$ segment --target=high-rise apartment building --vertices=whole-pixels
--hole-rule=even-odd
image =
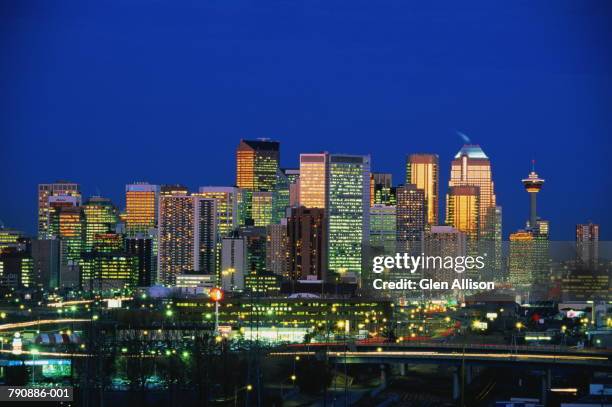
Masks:
[[[412,184],[424,191],[427,207],[427,223],[430,225],[439,225],[439,157],[435,154],[412,154],[407,157],[406,166],[406,184]]]
[[[216,244],[217,240],[216,223],[216,200],[186,194],[184,189],[173,188],[174,192],[166,193],[162,187],[159,206],[159,244],[158,251],[159,279],[162,283],[171,285],[175,283],[176,275],[186,270],[200,271],[209,274],[214,274],[216,269]]]
[[[38,184],[38,235],[40,239],[46,239],[50,237],[48,231],[50,222],[49,218],[50,214],[50,209],[49,198],[55,196],[71,196],[75,198],[76,206],[80,205],[81,201],[80,185],[78,184],[66,181],[59,181],[49,184]]]

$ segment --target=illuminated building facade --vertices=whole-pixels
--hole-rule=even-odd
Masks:
[[[272,296],[280,294],[281,282],[281,278],[280,276],[270,272],[261,272],[259,273],[254,273],[248,274],[245,278],[245,290],[257,296]]]
[[[475,236],[472,228],[473,216],[465,214],[456,214],[447,210],[447,224],[451,225],[466,233],[470,239],[479,238],[494,240],[495,224],[493,220],[496,203],[496,198],[490,161],[479,145],[465,144],[455,156],[451,164],[451,172],[449,182],[449,191],[453,191],[453,187],[476,187],[478,197],[475,202],[469,201],[469,206],[473,203],[477,204],[477,228]],[[453,198],[447,197],[447,203],[453,203]],[[453,216],[452,221],[448,216]],[[467,209],[465,205],[460,206]],[[471,206],[468,212],[472,211]],[[458,224],[463,224],[462,228]]]
[[[309,279],[326,280],[326,275],[327,237],[328,235],[326,230],[327,224],[325,217],[325,210],[321,208],[311,208],[299,207],[290,209],[290,215],[287,222],[289,258],[289,275],[292,280],[305,280]]]
[[[92,248],[92,251],[109,253],[113,252],[122,251],[124,247],[124,235],[111,232],[105,233],[99,233],[95,235],[95,237]]]
[[[308,208],[326,208],[328,187],[327,186],[328,176],[329,154],[324,153],[318,154],[300,154],[299,201],[299,205]]]
[[[427,223],[430,225],[439,225],[439,157],[435,154],[412,154],[407,157],[406,166],[406,184],[412,184],[424,191],[427,208]]]
[[[6,229],[0,226],[0,253],[16,250],[24,250],[24,244],[23,239],[25,236],[23,232],[13,229]]]
[[[422,233],[427,225],[427,206],[424,191],[411,184],[397,187],[396,226],[396,231],[397,251],[411,253],[420,253]]]
[[[327,328],[333,333],[339,322],[348,323],[349,330],[353,332],[363,329],[370,331],[380,331],[386,320],[391,318],[392,312],[391,301],[383,298],[370,299],[354,298],[281,298],[266,296],[254,298],[248,297],[229,298],[220,303],[219,316],[220,323],[239,328],[248,328],[250,323],[259,327],[273,327],[277,328],[288,327],[301,327],[313,332],[320,330],[325,334]],[[190,299],[176,301],[177,311],[181,320],[192,320],[201,321],[203,314],[206,319],[212,319],[214,314],[214,305],[209,299]],[[276,331],[272,337],[277,337]],[[346,328],[342,327],[344,333]]]
[[[392,255],[396,250],[397,219],[396,206],[390,206],[382,204],[374,204],[370,209],[370,245],[373,246],[382,248],[385,254]]]
[[[266,267],[266,270],[280,276],[288,276],[289,270],[289,254],[287,226],[287,220],[283,219],[280,224],[274,224],[267,227]]]
[[[186,270],[200,271],[209,274],[215,274],[216,264],[216,243],[217,239],[216,224],[216,203],[214,199],[208,199],[186,194],[184,190],[175,189],[174,193],[164,193],[163,187],[160,197],[159,238],[158,258],[159,272],[158,277],[161,283],[171,285],[175,283],[176,275]]]
[[[277,182],[273,192],[272,223],[276,224],[280,223],[281,219],[285,217],[287,208],[290,206],[290,182],[284,172],[279,169],[277,172]]]
[[[239,188],[247,189],[253,191],[273,191],[276,184],[277,169],[279,168],[280,157],[279,144],[278,142],[263,139],[259,140],[241,140],[237,149],[236,154],[237,175],[236,184]]]
[[[370,207],[376,204],[380,204],[388,206],[392,206],[396,205],[396,190],[392,185],[392,174],[384,173],[371,173],[370,196]]]
[[[77,206],[81,204],[81,196],[79,184],[66,181],[57,181],[56,183],[44,184],[38,184],[38,233],[39,239],[46,239],[50,238],[48,230],[50,226],[50,205],[49,198],[53,196],[70,196],[75,197],[75,201]]]
[[[85,234],[84,251],[92,251],[96,234],[102,234],[114,231],[116,230],[116,226],[119,221],[118,211],[109,199],[101,197],[91,197],[86,203],[82,205],[82,210],[84,214],[85,222]]]
[[[193,197],[185,194],[167,195],[161,192],[159,206],[159,232],[158,261],[159,273],[158,278],[160,283],[171,285],[175,283],[175,276],[185,270],[195,269],[194,261],[195,257],[195,210]]]
[[[451,226],[466,234],[467,238],[473,242],[477,241],[479,236],[480,214],[480,195],[479,188],[475,186],[463,185],[465,186],[456,186],[450,187],[447,195],[446,210],[446,221],[447,225]]]
[[[534,235],[529,231],[521,230],[511,234],[509,238],[510,242],[509,265],[508,264],[509,279],[510,283],[515,287],[529,288],[534,283],[535,257],[535,248]]]
[[[16,289],[21,288],[33,288],[38,286],[39,281],[35,278],[34,273],[33,260],[29,253],[13,250],[12,251],[3,253],[0,254],[0,287],[7,288],[12,288]]]
[[[274,192],[257,191],[252,193],[252,213],[251,211],[254,226],[265,227],[273,223],[273,218]]]
[[[327,204],[326,204],[328,227],[328,269],[349,277],[359,278],[361,273],[363,257],[363,248],[369,241],[370,172],[370,156],[330,154],[329,159]]]
[[[143,234],[148,233],[149,230],[157,227],[158,213],[159,186],[143,183],[126,184],[126,210],[124,218],[126,233],[131,236],[141,233]]]
[[[83,251],[85,242],[85,229],[86,231],[85,217],[81,206],[66,205],[63,201],[57,204],[51,201],[50,216],[50,225],[47,236],[54,236],[61,241],[61,265],[72,265],[77,264]]]
[[[105,252],[92,252],[90,253],[84,253],[81,264],[81,286],[83,290],[88,291],[122,290],[135,287],[138,283],[138,257],[119,252],[103,253]]]

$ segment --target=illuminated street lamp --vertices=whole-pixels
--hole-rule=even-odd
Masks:
[[[218,336],[219,330],[218,332],[219,320],[219,303],[223,298],[224,294],[222,290],[220,288],[216,287],[212,288],[209,292],[209,296],[215,303],[215,323],[214,334]]]

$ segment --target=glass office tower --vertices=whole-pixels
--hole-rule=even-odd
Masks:
[[[369,241],[370,172],[370,156],[330,154],[327,182],[328,186],[326,209],[328,214],[328,270],[349,276],[360,277],[361,273],[364,244]]]
[[[427,207],[427,223],[430,225],[439,225],[439,157],[435,154],[412,154],[407,157],[406,170],[406,184],[414,184],[418,188],[424,191]]]

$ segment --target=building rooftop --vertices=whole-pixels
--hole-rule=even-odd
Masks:
[[[469,158],[478,159],[489,159],[479,145],[471,144],[465,144],[454,157],[456,159],[460,158],[465,155]]]

